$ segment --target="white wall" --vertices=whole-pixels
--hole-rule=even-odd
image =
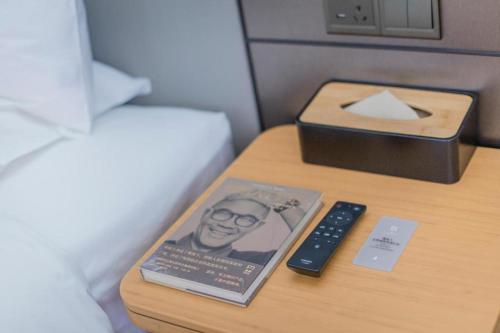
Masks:
[[[113,65],[132,74],[152,78],[153,94],[136,100],[133,103],[149,105],[167,105],[187,107],[226,112],[230,120],[237,150],[241,151],[259,132],[260,127],[237,3],[232,0],[86,0],[87,10],[94,55],[96,59]]]

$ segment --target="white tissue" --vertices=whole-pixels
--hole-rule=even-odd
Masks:
[[[390,91],[384,90],[383,92],[372,95],[345,108],[346,111],[365,116],[388,119],[400,119],[404,120],[419,119],[418,114],[413,109],[393,95]]]

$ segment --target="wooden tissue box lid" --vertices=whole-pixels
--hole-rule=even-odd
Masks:
[[[467,113],[473,103],[473,98],[466,94],[435,91],[410,88],[405,88],[357,83],[331,82],[324,85],[313,98],[299,117],[299,122],[373,131],[438,138],[444,139],[456,136]],[[387,89],[394,95],[412,108],[430,113],[428,117],[412,120],[399,120],[370,117],[355,114],[344,110],[345,106],[364,99],[372,95],[379,93]]]

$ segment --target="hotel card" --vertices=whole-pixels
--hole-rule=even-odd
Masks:
[[[383,271],[390,272],[398,260],[417,227],[418,223],[413,221],[407,221],[392,217],[382,217],[362,247],[353,261],[354,264]]]

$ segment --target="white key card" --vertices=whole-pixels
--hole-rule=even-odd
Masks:
[[[417,227],[418,223],[413,221],[407,221],[392,217],[382,217],[361,248],[353,261],[353,264],[375,269],[388,272],[392,271],[394,266],[411,238]]]

